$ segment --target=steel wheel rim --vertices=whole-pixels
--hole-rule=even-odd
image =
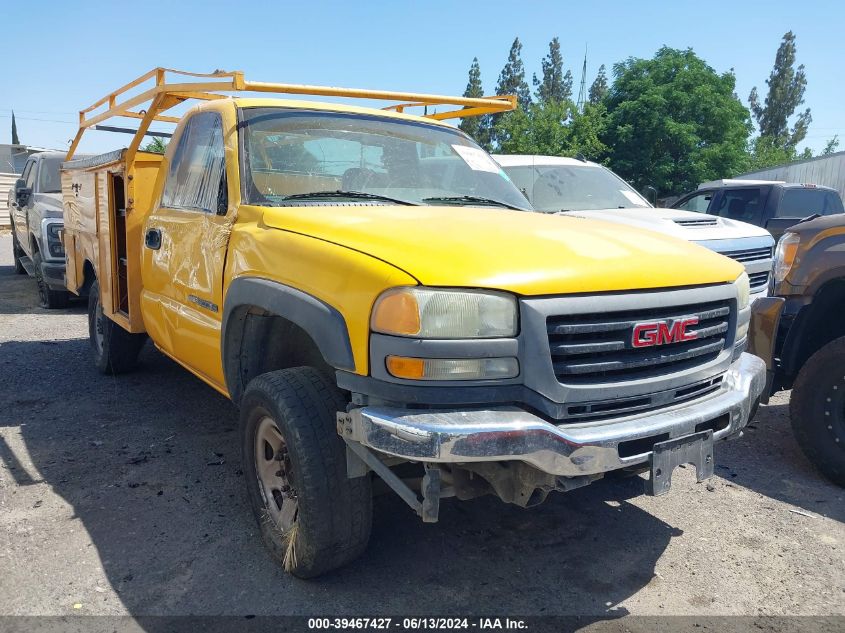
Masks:
[[[254,460],[259,488],[269,517],[280,530],[287,532],[294,526],[298,512],[298,498],[289,478],[291,467],[285,440],[275,421],[268,416],[263,416],[258,423],[255,437]]]

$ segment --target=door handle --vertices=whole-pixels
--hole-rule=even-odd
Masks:
[[[148,229],[145,235],[145,246],[152,250],[159,250],[161,246],[161,230],[157,228]]]

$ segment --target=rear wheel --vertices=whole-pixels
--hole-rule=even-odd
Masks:
[[[336,432],[336,412],[345,410],[346,402],[334,383],[320,371],[309,366],[264,373],[249,383],[241,404],[241,435],[244,472],[250,501],[264,541],[271,554],[289,573],[302,578],[315,577],[352,561],[365,550],[370,534],[372,514],[372,494],[369,476],[347,479],[345,445]]]
[[[12,226],[12,244],[14,267],[15,274],[24,274],[27,272],[20,261],[24,254],[16,236],[14,226]]]
[[[791,395],[790,414],[793,431],[798,442],[805,454],[823,474],[836,484],[845,487],[845,336],[826,345],[807,360],[796,378]]]
[[[147,338],[145,334],[131,334],[104,315],[99,293],[99,284],[96,280],[92,285],[89,294],[88,312],[89,326],[89,336],[94,358],[95,364],[100,372],[106,374],[116,374],[128,372],[135,368],[138,356]]]
[[[45,282],[41,268],[42,260],[40,253],[36,251],[32,259],[35,272],[35,276],[38,288],[40,307],[48,309],[59,309],[67,307],[69,299],[69,293],[64,290],[55,290],[50,288]]]

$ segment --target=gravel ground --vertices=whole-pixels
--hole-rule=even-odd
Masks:
[[[467,502],[445,501],[439,525],[424,525],[393,495],[377,498],[372,543],[363,559],[327,577],[306,583],[287,576],[264,552],[246,502],[237,449],[236,410],[228,401],[148,346],[138,372],[118,378],[99,376],[89,358],[86,311],[81,303],[61,312],[38,309],[34,280],[13,273],[9,233],[0,236],[0,499],[0,615],[357,614],[401,613],[570,614],[845,615],[845,493],[819,476],[796,446],[788,424],[788,393],[762,408],[743,438],[717,446],[717,477],[707,484],[696,484],[692,469],[677,469],[670,494],[659,498],[640,496],[641,480],[606,481],[566,494],[552,495],[543,506],[525,511],[488,498]]]

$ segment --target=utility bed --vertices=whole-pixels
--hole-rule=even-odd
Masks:
[[[126,148],[95,156],[64,162],[62,169],[63,204],[65,212],[64,241],[65,250],[69,255],[66,276],[67,288],[78,294],[84,294],[93,277],[92,272],[97,270],[104,313],[131,333],[145,332],[145,328],[140,311],[140,260],[141,238],[144,215],[143,211],[151,206],[155,181],[163,155],[138,151],[128,169]]]

